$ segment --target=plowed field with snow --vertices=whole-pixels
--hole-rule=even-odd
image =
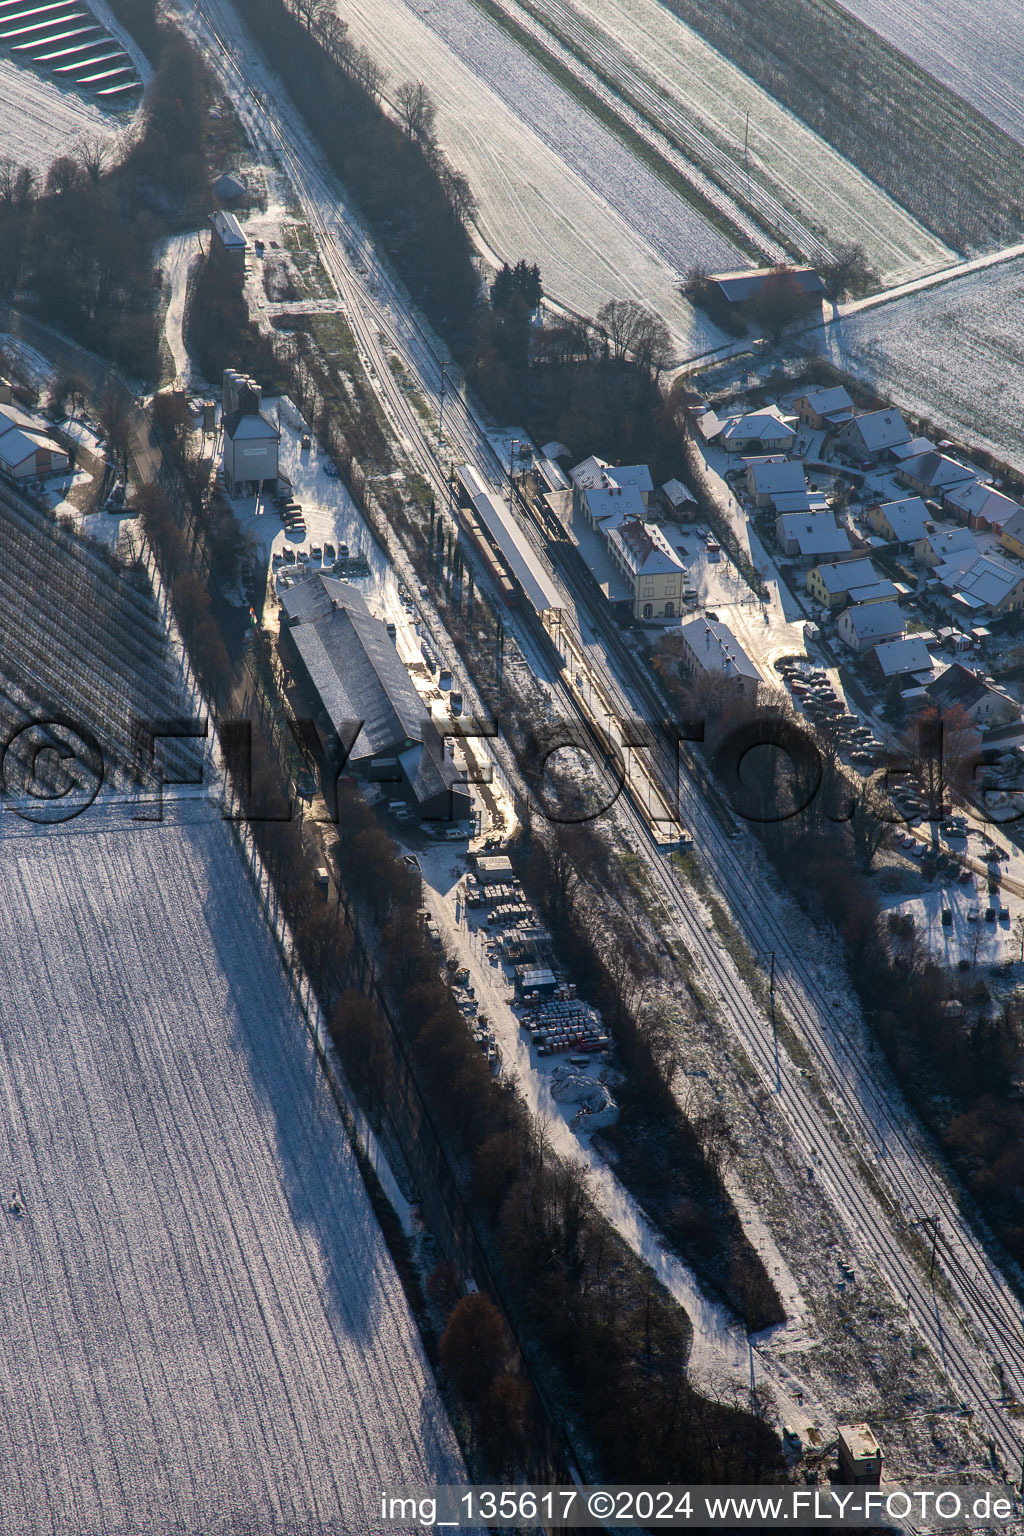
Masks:
[[[1024,438],[1020,427],[1024,417],[1024,259],[1016,259],[848,316],[829,328],[829,353],[839,365],[875,384],[883,395],[953,432],[967,444],[977,443],[1024,471]]]
[[[458,1454],[400,1285],[327,1091],[320,1081],[240,856],[213,806],[201,805],[149,825],[97,807],[58,831],[0,818],[0,1414],[0,1532],[5,1536],[344,1536],[380,1530],[374,1510],[382,1486],[459,1480]],[[25,1203],[21,1216],[7,1208],[15,1187]]]
[[[0,157],[13,159],[18,165],[25,165],[42,174],[59,155],[72,152],[75,141],[84,135],[103,138],[113,145],[131,118],[112,117],[70,91],[61,90],[49,81],[17,66],[6,58],[0,58]]]
[[[1024,143],[1024,104],[1019,86],[1024,68],[1024,37],[1019,0],[837,0],[840,5],[964,99],[1019,142]]]
[[[693,130],[702,130],[708,162],[734,194],[758,207],[765,229],[772,230],[780,217],[795,220],[785,231],[812,262],[820,256],[812,231],[830,248],[843,241],[862,243],[874,268],[892,283],[953,260],[953,253],[876,184],[658,0],[504,0],[498,0],[512,23],[522,26],[529,12],[548,23],[639,108],[648,122],[686,150]],[[454,41],[460,16],[474,8],[471,0],[409,0],[441,34]],[[775,199],[771,205],[762,203],[761,187]]]
[[[719,343],[722,335],[697,317],[676,291],[677,279],[697,262],[715,271],[748,264],[736,247],[636,158],[502,31],[470,7],[461,19],[458,52],[403,0],[347,0],[341,9],[354,40],[366,46],[388,70],[390,93],[403,79],[423,79],[438,105],[437,137],[454,164],[467,174],[479,206],[477,222],[486,245],[501,259],[538,261],[548,295],[578,312],[592,316],[607,298],[632,297],[654,308],[668,323],[683,352],[691,356]]]

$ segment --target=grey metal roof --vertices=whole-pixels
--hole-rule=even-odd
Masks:
[[[379,755],[396,755],[411,743],[423,741],[429,716],[382,622],[371,615],[362,598],[350,585],[319,576],[290,590],[282,603],[292,622],[290,633],[324,709],[340,739],[347,741],[356,722],[363,722],[349,757],[354,762]]]

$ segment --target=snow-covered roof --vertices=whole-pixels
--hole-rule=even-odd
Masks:
[[[727,625],[719,621],[700,616],[681,624],[680,632],[691,652],[705,671],[738,676],[760,682],[759,673]]]
[[[803,466],[800,462],[783,458],[754,463],[747,467],[747,478],[751,492],[756,495],[806,491],[806,478]]]
[[[923,500],[917,495],[881,504],[879,509],[888,523],[896,540],[900,542],[914,542],[924,537],[931,517]]]
[[[931,489],[942,489],[981,478],[981,472],[964,465],[944,454],[934,451],[929,451],[914,458],[902,460],[897,475],[918,481]]]
[[[880,578],[863,586],[852,587],[848,588],[848,599],[851,606],[860,604],[877,602],[883,600],[898,599],[899,593],[895,584],[887,578]]]
[[[804,513],[812,515],[827,512],[827,500],[822,493],[806,490],[798,492],[774,494],[771,499],[776,514]]]
[[[795,403],[798,408],[805,401],[807,406],[818,415],[827,415],[853,409],[854,402],[844,386],[837,385],[828,387],[824,386],[813,387],[805,392]]]
[[[877,452],[908,440],[910,433],[899,411],[892,407],[854,417],[847,430],[859,437],[866,451]]]
[[[944,500],[948,505],[967,516],[983,517],[989,523],[996,521],[1006,527],[1010,520],[1022,512],[1021,505],[1003,493],[973,479],[946,492]]]
[[[903,617],[898,602],[890,601],[855,605],[844,610],[839,622],[849,628],[860,642],[876,636],[889,636],[901,634],[905,627]]]
[[[977,552],[977,542],[974,533],[966,526],[949,529],[941,529],[926,535],[918,542],[944,561],[953,562],[956,555],[973,557]],[[960,564],[965,563],[961,557]]]
[[[232,441],[247,440],[278,440],[280,436],[278,429],[269,419],[259,412],[235,410],[224,419],[224,432]]]
[[[840,554],[849,550],[850,546],[849,536],[845,529],[839,529],[832,513],[819,513],[808,516],[801,512],[779,515],[776,526],[778,539],[783,545],[795,541],[801,556]]]
[[[230,201],[242,197],[246,189],[244,179],[238,171],[224,172],[213,182],[213,190],[217,197],[224,201]]]
[[[627,566],[637,575],[670,574],[674,572],[685,573],[685,563],[669,543],[659,526],[642,522],[639,518],[629,518],[612,528],[608,537],[621,553]]]
[[[42,430],[20,425],[13,425],[0,430],[0,467],[9,472],[16,469],[40,450],[67,461],[67,451],[53,439],[46,436]]]
[[[677,478],[672,478],[664,483],[662,490],[670,505],[674,507],[695,502],[696,498],[686,485]]]
[[[210,223],[221,242],[227,249],[246,249],[248,241],[236,217],[231,213],[225,210],[219,210],[211,215]]]
[[[902,443],[892,444],[890,450],[894,459],[903,460],[916,457],[926,452],[933,450],[935,446],[927,437],[915,436]]]
[[[993,555],[979,557],[970,564],[947,571],[942,567],[937,568],[936,575],[940,581],[959,601],[975,611],[998,606],[1024,579],[1024,571]]]
[[[931,671],[934,664],[924,641],[920,636],[915,635],[876,644],[873,653],[884,676],[890,677],[908,674],[927,673]]]
[[[825,563],[817,566],[812,574],[816,575],[827,592],[832,596],[848,591],[855,586],[864,587],[878,580],[877,573],[869,558],[861,558],[844,561]]]
[[[584,491],[583,495],[589,518],[606,534],[626,517],[644,518],[646,511],[640,491],[635,486],[623,487],[598,486]]]
[[[726,419],[713,435],[719,436],[726,445],[732,442],[789,440],[796,437],[796,431],[789,421],[784,419],[778,407],[770,406],[763,410]]]
[[[604,487],[634,488],[648,494],[653,488],[653,482],[648,465],[611,466],[597,456],[591,456],[573,468],[568,476],[575,487],[582,491]]]

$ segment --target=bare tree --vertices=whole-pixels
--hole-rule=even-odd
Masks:
[[[429,143],[433,142],[436,107],[428,88],[422,81],[405,81],[397,88],[395,94],[395,106],[402,124],[411,138],[418,142]]]
[[[870,290],[878,281],[878,275],[871,266],[863,247],[855,243],[843,243],[837,247],[831,260],[821,267],[820,275],[832,304],[844,297],[858,298]]]
[[[347,65],[349,71],[372,99],[379,104],[387,81],[387,73],[384,68],[366,48],[359,46],[349,52]]]
[[[0,162],[0,206],[9,207],[16,203],[19,168],[16,162],[9,157],[1,157]]]
[[[100,134],[82,134],[75,143],[75,152],[78,162],[85,174],[93,185],[98,185],[104,172],[112,160],[111,146],[109,141]]]
[[[99,410],[99,423],[106,439],[108,456],[121,477],[127,480],[128,468],[132,451],[134,426],[132,413],[128,403],[121,391],[110,386],[103,395]]]

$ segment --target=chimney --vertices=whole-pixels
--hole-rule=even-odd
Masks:
[[[245,415],[258,414],[261,401],[261,391],[259,386],[253,384],[252,380],[246,380],[242,385],[239,391],[237,408]]]

